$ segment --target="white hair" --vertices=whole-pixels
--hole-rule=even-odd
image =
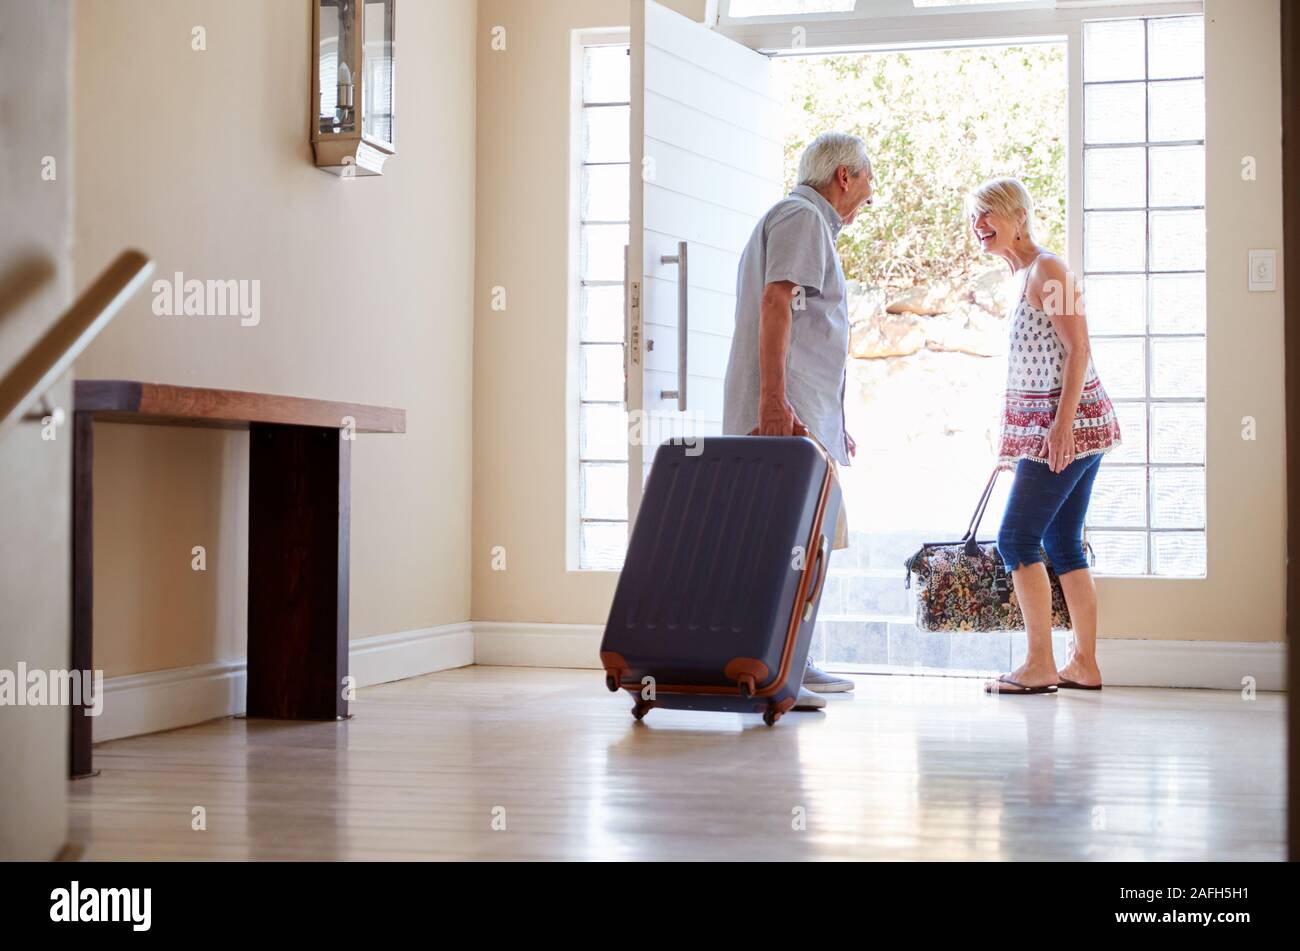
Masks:
[[[805,149],[800,162],[798,176],[799,184],[818,188],[825,187],[835,180],[838,169],[842,166],[847,167],[851,175],[856,175],[864,169],[870,169],[870,162],[864,142],[856,136],[839,132],[827,132],[820,135]]]

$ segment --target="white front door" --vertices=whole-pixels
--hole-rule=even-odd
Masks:
[[[631,217],[628,260],[627,394],[630,417],[629,474],[629,518],[635,520],[644,480],[658,443],[667,438],[715,435],[721,432],[724,378],[734,325],[736,277],[740,254],[756,223],[782,193],[783,150],[777,129],[779,112],[770,91],[769,59],[649,0],[631,0]]]

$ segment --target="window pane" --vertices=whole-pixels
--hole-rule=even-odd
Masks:
[[[1085,214],[1085,270],[1090,271],[1141,271],[1145,269],[1146,220],[1144,212],[1090,212]]]
[[[1091,340],[1091,346],[1094,366],[1107,392],[1113,399],[1132,398],[1143,398],[1146,394],[1146,340],[1142,338],[1100,338]]]
[[[1146,278],[1141,275],[1123,275],[1115,276],[1099,275],[1086,278],[1084,288],[1085,312],[1090,332],[1094,335],[1117,334],[1143,334],[1146,330]]]
[[[1090,149],[1085,151],[1084,201],[1086,208],[1142,207],[1146,205],[1145,181],[1146,177],[1145,148]]]
[[[630,102],[630,60],[627,46],[587,47],[584,58],[584,103]]]
[[[1205,459],[1206,423],[1206,412],[1204,403],[1186,404],[1153,404],[1151,408],[1152,422],[1152,461],[1160,463],[1186,463],[1203,464]]]
[[[627,221],[630,211],[629,186],[629,167],[624,165],[590,166],[583,169],[581,216],[584,220],[615,221]]]
[[[1146,573],[1147,537],[1146,532],[1096,532],[1089,530],[1086,536],[1096,558],[1095,571],[1100,574],[1115,575],[1141,575]]]
[[[619,345],[584,345],[581,348],[580,400],[622,402],[624,393],[623,347]]]
[[[1205,213],[1201,211],[1152,211],[1151,216],[1151,270],[1203,270],[1205,266]]]
[[[1204,333],[1206,325],[1205,274],[1168,274],[1151,276],[1151,332],[1156,333]]]
[[[581,468],[581,490],[580,499],[582,518],[627,519],[627,466],[623,464],[604,464],[582,463]]]
[[[1152,360],[1152,395],[1156,397],[1205,397],[1205,378],[1206,346],[1204,338],[1179,339],[1175,338],[1155,338],[1151,340]]]
[[[1205,100],[1203,79],[1184,82],[1162,82],[1149,84],[1149,138],[1151,142],[1204,140],[1205,136]]]
[[[1087,148],[1083,155],[1084,258],[1089,326],[1096,369],[1115,402],[1123,439],[1099,472],[1088,521],[1104,531],[1089,531],[1100,573],[1197,577],[1205,572],[1205,532],[1168,529],[1204,529],[1206,409],[1203,402],[1166,402],[1171,399],[1203,400],[1206,388],[1206,339],[1205,262],[1206,257],[1205,146],[1204,23],[1199,15],[1084,23],[1084,140],[1087,145],[1125,146],[1131,143],[1187,143],[1132,148]],[[1142,221],[1130,213],[1097,210],[1146,206]],[[1148,520],[1163,532],[1117,532],[1114,528],[1143,528]],[[1096,272],[1164,272],[1139,275]],[[1148,405],[1143,397],[1167,400]]]
[[[1150,203],[1152,207],[1167,206],[1203,206],[1205,202],[1205,170],[1204,147],[1198,145],[1155,148],[1150,149]]]
[[[1155,469],[1151,471],[1152,489],[1152,527],[1163,528],[1200,528],[1205,526],[1205,474],[1203,468],[1191,469]]]
[[[626,163],[630,161],[630,107],[596,107],[584,109],[583,161],[588,162],[621,162]]]
[[[1085,118],[1084,141],[1089,144],[1132,143],[1144,141],[1146,136],[1146,100],[1144,83],[1091,86],[1085,88]]]
[[[596,404],[581,406],[580,445],[580,457],[587,460],[627,460],[628,416],[620,405]]]
[[[1086,523],[1090,526],[1118,528],[1137,528],[1146,526],[1146,470],[1142,468],[1119,468],[1103,463],[1096,477]]]
[[[1177,533],[1156,533],[1152,535],[1153,549],[1153,565],[1152,574],[1165,576],[1188,577],[1204,577],[1206,573],[1206,537],[1204,532],[1181,532]]]
[[[623,343],[625,326],[623,289],[621,285],[584,287],[581,292],[581,342],[598,342]]]
[[[628,531],[626,523],[591,523],[580,526],[580,568],[585,569],[601,569],[618,570],[622,567],[628,538]]]
[[[1145,463],[1147,459],[1147,411],[1145,402],[1115,402],[1115,407],[1120,426],[1122,437],[1122,444],[1106,454],[1106,461],[1114,463]]]
[[[734,18],[833,12],[852,12],[855,7],[855,0],[730,0],[729,15]]]
[[[1145,76],[1145,32],[1142,20],[1088,21],[1083,26],[1084,78],[1086,82],[1140,79]]]
[[[1148,77],[1154,79],[1202,76],[1204,72],[1204,31],[1202,17],[1155,18],[1148,22]]]
[[[580,278],[585,281],[613,281],[622,283],[624,276],[625,247],[628,241],[629,228],[625,225],[583,225],[582,230],[582,259],[580,263]]]

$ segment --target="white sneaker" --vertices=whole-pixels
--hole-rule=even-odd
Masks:
[[[817,693],[835,693],[852,691],[855,687],[854,682],[841,676],[830,674],[816,666],[810,658],[807,662],[802,682],[803,687]]]
[[[823,709],[827,706],[828,702],[825,698],[805,688],[801,687],[797,696],[796,703],[792,710],[799,711],[810,711]]]

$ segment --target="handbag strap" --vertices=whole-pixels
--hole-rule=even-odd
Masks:
[[[976,559],[981,555],[976,539],[979,526],[991,497],[996,481],[1000,473],[1000,469],[995,468],[982,494],[966,531],[959,543],[965,545],[965,554]],[[905,578],[905,587],[910,588],[911,573],[917,557],[926,549],[924,545],[921,550],[905,561],[905,567],[907,571]]]
[[[995,468],[982,494],[966,531],[961,540],[963,542],[971,542],[975,540],[978,532],[979,526],[991,497],[997,479],[1001,469]]]

